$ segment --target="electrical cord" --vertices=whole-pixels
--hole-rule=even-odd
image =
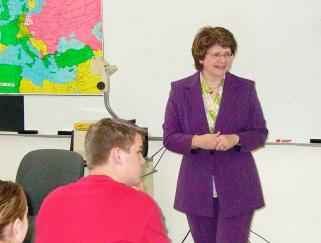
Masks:
[[[250,232],[254,234],[265,241],[265,242],[270,243],[272,243],[266,239],[262,236],[255,232],[250,229]],[[190,228],[181,242],[182,243],[185,241],[188,236],[190,232]],[[252,243],[249,241],[248,239],[248,243]]]
[[[265,242],[270,243],[272,243],[266,239],[262,236],[255,232],[250,229],[250,232],[254,234],[265,241]],[[250,243],[250,242],[249,241],[249,243]]]
[[[182,241],[181,243],[183,243],[186,239],[188,236],[190,232],[190,229],[189,229]]]
[[[157,172],[157,170],[153,170],[141,176],[140,178],[143,178],[148,176]]]
[[[145,159],[147,163],[153,161],[154,156],[158,154],[161,150],[165,148],[163,145],[159,150],[154,153],[151,157],[145,157]]]
[[[151,157],[152,158],[156,155],[163,149],[166,147],[162,146],[159,150],[154,153]]]
[[[157,162],[150,172],[147,173],[141,176],[141,178],[143,178],[150,175],[155,173],[157,172],[156,167],[160,161],[164,154],[167,150],[165,149],[161,155]],[[156,155],[166,147],[162,146],[159,150],[154,153],[151,157],[147,158],[147,160],[152,161],[155,155]]]
[[[162,158],[164,154],[167,150],[166,148],[162,153],[157,162],[153,168],[154,171]],[[159,151],[161,151],[160,149]],[[164,147],[163,146],[163,148],[164,148]]]

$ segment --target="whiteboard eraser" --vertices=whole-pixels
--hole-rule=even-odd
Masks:
[[[38,134],[38,130],[18,130],[18,134]]]

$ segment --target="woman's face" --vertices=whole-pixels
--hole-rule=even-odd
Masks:
[[[230,48],[225,48],[219,45],[215,44],[207,50],[206,54],[203,60],[200,60],[200,62],[203,66],[203,73],[205,76],[209,76],[214,78],[218,78],[222,79],[227,71],[229,70],[231,62],[232,62],[232,53]]]

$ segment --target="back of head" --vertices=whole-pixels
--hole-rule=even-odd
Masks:
[[[8,181],[0,181],[0,241],[4,241],[9,240],[10,235],[8,233],[8,226],[14,222],[18,219],[23,221],[26,216],[27,210],[27,202],[25,194],[22,188],[18,185],[12,182]],[[24,227],[22,235],[18,237],[22,239],[25,237],[26,229]]]
[[[196,69],[201,70],[203,66],[199,61],[204,59],[207,51],[210,48],[214,45],[218,45],[225,48],[230,48],[233,56],[235,55],[237,48],[237,43],[233,35],[230,31],[225,28],[221,27],[217,27],[205,26],[198,31],[194,39],[192,47],[192,53]]]
[[[135,137],[138,134],[144,138],[146,130],[137,126],[130,122],[125,120],[112,118],[105,118],[90,126],[85,139],[85,150],[87,165],[89,169],[105,164],[107,162],[110,152],[112,148],[118,147],[122,149],[128,149],[134,143]]]

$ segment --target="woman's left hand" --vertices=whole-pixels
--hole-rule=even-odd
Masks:
[[[216,145],[215,149],[219,151],[225,151],[230,149],[239,143],[239,136],[235,134],[231,134],[229,135],[221,135],[217,137],[217,141],[218,141]]]

